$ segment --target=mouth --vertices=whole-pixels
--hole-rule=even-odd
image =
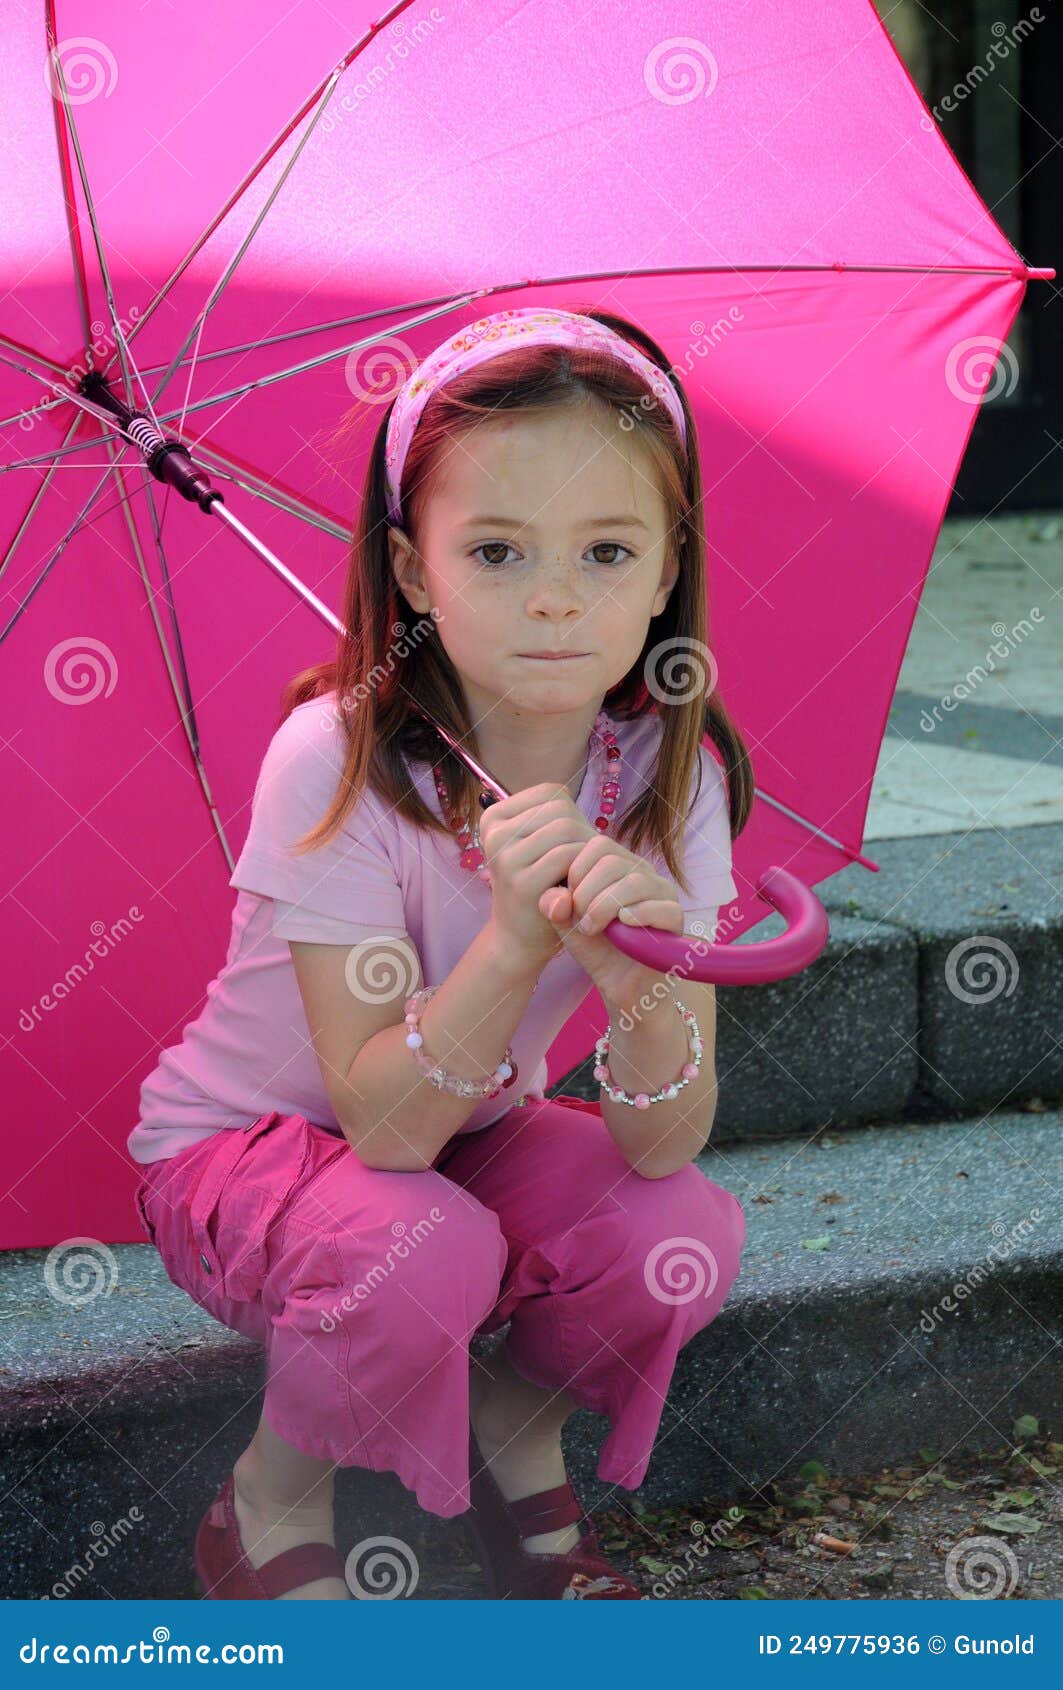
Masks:
[[[541,652],[539,653],[519,653],[518,656],[528,660],[553,662],[578,660],[587,657],[590,653],[576,652]]]

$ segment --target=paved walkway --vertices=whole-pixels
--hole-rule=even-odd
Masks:
[[[1063,821],[1063,513],[1041,513],[946,519],[911,633],[875,775],[866,830],[867,841]]]

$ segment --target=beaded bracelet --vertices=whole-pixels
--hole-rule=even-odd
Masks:
[[[419,1030],[420,1015],[424,1005],[438,990],[438,985],[422,988],[405,1001],[406,1044],[413,1052],[419,1068],[438,1089],[464,1098],[490,1098],[515,1082],[518,1071],[511,1046],[507,1046],[504,1059],[484,1082],[471,1081],[452,1074],[432,1062],[423,1049],[423,1038]]]
[[[607,1062],[612,1024],[607,1025],[606,1033],[595,1043],[597,1060],[593,1073],[610,1099],[643,1109],[655,1102],[672,1099],[698,1072],[702,1061],[703,1043],[695,1014],[673,995],[672,999],[687,1029],[690,1053],[681,1070],[681,1077],[667,1083],[653,1094],[640,1093],[633,1095],[614,1083]]]

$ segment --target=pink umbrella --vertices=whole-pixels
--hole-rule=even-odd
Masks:
[[[3,607],[0,634],[9,825],[3,841],[7,950],[20,964],[5,971],[7,1149],[2,1245],[42,1245],[78,1232],[131,1237],[127,1151],[140,1080],[195,1013],[224,958],[234,864],[282,682],[326,652],[322,626],[339,594],[360,463],[335,464],[321,444],[355,395],[371,414],[445,330],[510,304],[601,305],[639,321],[671,355],[697,414],[705,474],[714,660],[721,689],[753,752],[759,802],[736,846],[733,936],[762,917],[767,867],[814,887],[860,855],[870,781],[919,593],[980,396],[1033,272],[1012,248],[939,135],[868,0],[700,17],[677,36],[674,7],[607,0],[582,17],[554,0],[391,10],[339,0],[326,9],[261,0],[175,14],[154,7],[101,20],[90,0],[54,0],[3,24],[9,146],[0,222]],[[115,402],[181,443],[223,498],[207,514],[151,479],[141,448],[115,426]],[[604,1017],[593,992],[550,1051],[551,1082],[585,1055]]]

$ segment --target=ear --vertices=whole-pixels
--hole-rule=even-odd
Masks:
[[[396,583],[415,612],[425,615],[430,609],[429,596],[424,586],[421,562],[408,537],[401,528],[393,524],[388,530],[388,539],[391,567]]]
[[[655,595],[651,616],[656,617],[664,610],[679,574],[679,560],[677,548],[670,548],[659,586]],[[682,535],[679,542],[680,549],[685,543],[686,535]]]

